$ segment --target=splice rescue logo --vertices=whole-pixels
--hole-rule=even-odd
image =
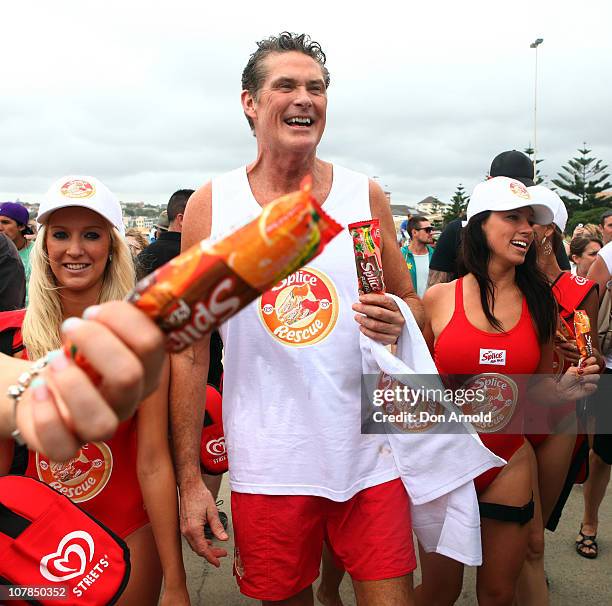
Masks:
[[[55,552],[45,555],[40,562],[40,573],[46,580],[57,583],[64,582],[79,577],[83,577],[81,581],[71,590],[77,597],[81,597],[96,582],[109,566],[108,556],[104,554],[93,562],[95,550],[94,540],[90,534],[80,529],[67,534],[60,541]]]
[[[39,479],[77,503],[88,501],[102,491],[106,485],[112,472],[113,464],[112,452],[104,442],[86,443],[80,450],[76,457],[61,463],[52,461],[40,453],[36,453],[36,466]]]
[[[518,397],[518,388],[515,382],[505,375],[494,373],[482,373],[471,378],[462,385],[463,389],[472,389],[479,393],[484,393],[486,398],[481,402],[465,403],[462,412],[467,415],[477,415],[482,413],[483,417],[491,412],[490,421],[475,421],[471,423],[479,433],[494,433],[500,431],[511,421],[517,405]]]
[[[82,199],[92,197],[95,193],[95,186],[87,181],[78,179],[68,181],[60,187],[61,194],[66,197],[71,198]]]
[[[436,420],[445,414],[445,410],[440,403],[423,399],[420,397],[415,400],[410,402],[396,399],[384,402],[383,407],[385,414],[393,415],[391,423],[397,427],[401,431],[409,433],[418,433],[425,432],[432,428],[437,422]],[[403,384],[385,373],[381,371],[377,384],[377,389],[382,390],[391,390],[395,391],[397,387],[403,387]]]
[[[259,316],[264,326],[276,340],[286,345],[297,347],[308,346],[319,342],[328,336],[336,324],[338,313],[338,297],[334,286],[329,277],[317,270],[306,267],[291,275],[263,294],[259,300],[258,307]]]

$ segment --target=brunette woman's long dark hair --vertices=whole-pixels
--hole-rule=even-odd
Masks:
[[[494,286],[488,274],[488,266],[490,258],[490,250],[481,224],[491,215],[489,210],[473,216],[462,231],[462,235],[458,265],[459,275],[473,274],[479,286],[481,302],[484,314],[492,326],[501,331],[501,324],[494,314]],[[557,305],[548,281],[537,265],[537,253],[534,245],[530,245],[523,264],[516,266],[516,283],[526,300],[532,320],[537,332],[540,344],[550,342],[555,334],[557,321]]]

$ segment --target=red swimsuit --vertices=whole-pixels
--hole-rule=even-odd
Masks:
[[[438,371],[442,375],[476,375],[480,373],[494,374],[503,380],[505,375],[532,374],[537,369],[540,359],[540,347],[525,298],[523,298],[522,311],[519,321],[511,330],[501,333],[491,333],[478,329],[469,322],[466,316],[463,303],[463,278],[456,280],[455,293],[455,306],[452,318],[440,334],[434,347],[434,358]],[[510,423],[516,433],[508,433],[509,427],[505,427],[505,433],[481,433],[480,436],[484,444],[494,453],[508,461],[523,444],[522,423],[519,414],[520,406],[514,410]],[[493,468],[475,479],[476,490],[480,494],[494,479],[502,468]]]
[[[145,508],[137,474],[137,419],[136,415],[120,424],[114,436],[105,442],[91,442],[83,445],[75,457],[63,463],[57,463],[38,453],[30,451],[26,475],[43,481],[61,493],[66,495],[83,509],[123,538],[149,522]]]

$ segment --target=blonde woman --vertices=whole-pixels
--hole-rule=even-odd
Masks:
[[[149,243],[143,234],[135,228],[128,228],[125,233],[125,238],[128,245],[133,258],[134,259],[147,247]]]
[[[167,419],[168,365],[166,361],[158,389],[142,403],[136,415],[120,424],[114,436],[104,441],[85,443],[75,456],[63,462],[54,461],[39,453],[30,452],[26,475],[41,479],[66,495],[124,539],[130,548],[132,567],[130,581],[119,603],[123,605],[153,605],[158,603],[163,572],[165,587],[161,605],[189,604],[179,537],[176,486],[167,438]],[[31,301],[23,323],[23,341],[29,358],[35,359],[52,352],[51,367],[60,371],[68,365],[68,360],[56,351],[61,345],[60,330],[73,331],[84,311],[87,319],[100,303],[125,297],[134,284],[134,271],[130,251],[122,236],[123,224],[119,202],[101,182],[91,177],[64,177],[52,186],[41,205],[38,220],[42,224],[32,257]],[[118,365],[115,371],[119,376],[128,371]]]

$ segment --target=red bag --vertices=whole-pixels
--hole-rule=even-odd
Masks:
[[[228,462],[225,441],[222,417],[222,398],[220,392],[211,385],[207,385],[206,398],[206,407],[204,423],[201,438],[200,459],[202,470],[206,473],[212,475],[219,475],[225,473],[228,469]]]
[[[24,349],[22,338],[21,328],[25,315],[26,309],[0,312],[0,352],[10,356],[15,356]]]
[[[77,606],[114,605],[127,586],[130,572],[130,560],[128,546],[112,532],[65,497],[44,483],[31,478],[19,476],[0,476],[0,584],[22,586],[30,591],[29,595],[20,594],[22,600],[14,603],[55,606],[62,602]]]

